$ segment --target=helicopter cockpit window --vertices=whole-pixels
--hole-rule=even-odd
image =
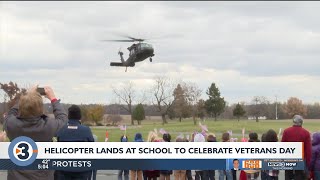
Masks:
[[[153,47],[149,44],[147,44],[143,43],[142,45],[141,43],[141,48],[151,48]]]
[[[134,47],[132,50],[131,48],[130,55],[134,54],[135,50]]]

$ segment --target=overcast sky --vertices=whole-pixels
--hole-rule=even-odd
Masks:
[[[221,93],[229,103],[244,101],[250,102],[253,96],[267,96],[272,103],[277,95],[281,102],[292,96],[297,97],[308,103],[319,102],[320,96],[320,22],[320,2],[122,2],[5,2],[1,1],[0,9],[0,82],[14,81],[22,85],[36,84],[45,85],[51,85],[62,102],[73,103],[98,103],[109,104],[115,101],[111,86],[118,87],[131,81],[136,84],[136,89],[150,89],[154,77],[158,75],[165,75],[174,79],[180,79],[198,84],[203,91],[203,98],[206,98],[205,92],[212,82],[216,83],[220,89]],[[119,61],[118,51],[121,46],[126,58],[128,54],[127,48],[131,43],[101,42],[102,39],[119,39],[118,34],[125,34],[140,38],[155,38],[151,42],[155,49],[155,56],[152,63],[148,61],[136,64],[135,68],[128,68],[128,72],[124,73],[125,68],[110,67],[109,62],[114,61]]]

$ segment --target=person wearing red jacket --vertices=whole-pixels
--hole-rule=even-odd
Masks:
[[[302,128],[303,121],[303,117],[299,115],[295,115],[293,118],[293,126],[288,128],[284,130],[282,138],[282,142],[303,142],[304,144],[304,159],[306,166],[306,167],[305,171],[301,170],[297,170],[285,171],[285,180],[293,179],[296,180],[303,180],[308,179],[308,169],[310,166],[312,150],[310,133],[306,129]]]

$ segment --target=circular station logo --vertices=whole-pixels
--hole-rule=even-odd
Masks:
[[[15,164],[19,166],[27,166],[33,163],[36,159],[38,153],[38,149],[36,143],[30,138],[25,136],[21,136],[19,137],[14,139],[10,144],[8,149],[8,153],[11,161]]]

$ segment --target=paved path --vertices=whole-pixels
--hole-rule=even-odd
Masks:
[[[117,180],[117,170],[99,170],[97,176],[97,180]],[[0,180],[6,180],[6,171],[0,171]],[[280,171],[279,178],[280,180],[284,179],[284,171]],[[216,170],[216,180],[218,180],[218,173]],[[174,179],[173,175],[172,174],[171,179],[175,180]],[[261,178],[257,179],[260,180],[260,179]]]

